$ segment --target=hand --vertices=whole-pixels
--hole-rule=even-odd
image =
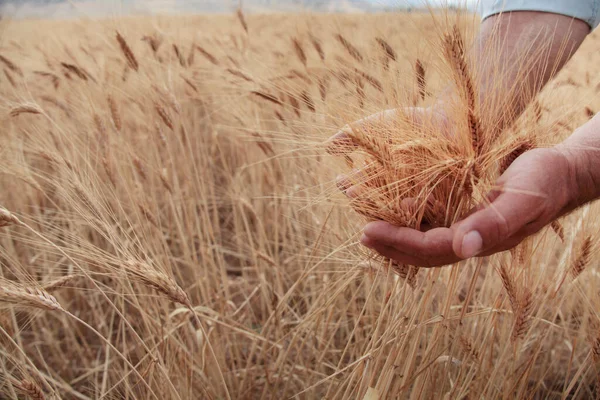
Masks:
[[[512,248],[520,243],[525,238],[537,232],[550,222],[575,208],[580,190],[574,168],[573,155],[559,146],[553,148],[532,150],[519,157],[498,180],[495,188],[488,196],[488,201],[462,220],[447,228],[437,228],[424,232],[406,228],[397,227],[382,221],[369,223],[365,228],[361,243],[386,257],[394,260],[399,263],[424,267],[434,267],[450,264],[475,256],[485,256]]]
[[[350,153],[355,150],[356,147],[349,136],[353,129],[359,129],[366,126],[379,124],[384,125],[393,123],[395,119],[402,118],[408,118],[416,126],[420,126],[427,124],[441,128],[435,129],[451,137],[449,121],[445,113],[440,107],[441,103],[436,107],[423,108],[419,107],[413,107],[402,109],[391,109],[380,112],[354,122],[344,127],[328,140],[327,151],[331,154],[340,155]]]
[[[431,132],[440,132],[447,137],[452,137],[451,126],[449,120],[441,107],[441,102],[435,107],[424,108],[418,107],[414,107],[402,109],[391,109],[380,112],[354,122],[344,127],[338,132],[330,138],[327,144],[327,150],[330,154],[337,155],[347,155],[353,152],[357,147],[353,142],[351,138],[352,129],[364,129],[371,125],[378,125],[385,126],[393,125],[394,121],[399,118],[404,119],[408,118],[413,125],[422,127],[428,124],[436,129],[430,129]],[[362,187],[352,185],[353,179],[347,175],[340,175],[337,179],[338,188],[351,198],[358,197]],[[362,176],[362,169],[356,169],[352,172],[354,177],[358,177]]]

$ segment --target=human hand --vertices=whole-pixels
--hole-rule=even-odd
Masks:
[[[393,124],[395,120],[404,118],[409,120],[415,126],[422,126],[427,123],[438,128],[435,130],[450,137],[450,123],[444,111],[438,107],[430,107],[426,108],[418,107],[409,107],[402,109],[388,109],[356,121],[343,127],[333,136],[329,140],[327,144],[327,151],[331,154],[338,155],[342,155],[350,153],[354,151],[356,146],[352,141],[350,137],[353,129],[364,129],[370,126]]]
[[[422,107],[412,107],[403,109],[391,109],[380,112],[354,122],[344,127],[328,140],[327,150],[330,154],[347,156],[356,150],[357,146],[352,139],[352,130],[377,132],[377,126],[394,126],[395,122],[400,119],[407,121],[414,127],[424,129],[426,125],[430,126],[429,132],[442,134],[447,138],[452,136],[450,122],[442,108],[438,107],[420,108]],[[356,198],[362,189],[361,185],[355,185],[351,176],[343,174],[337,177],[337,183],[339,188],[351,198]],[[362,168],[357,168],[352,172],[353,177],[360,177],[369,174],[364,174]]]
[[[537,232],[553,220],[570,211],[578,205],[579,188],[572,154],[558,146],[554,148],[532,150],[517,158],[498,180],[493,191],[489,193],[487,201],[462,220],[457,222],[448,228],[436,228],[423,232],[414,229],[398,227],[382,221],[372,222],[365,227],[360,243],[401,264],[425,267],[436,267],[450,264],[475,256],[486,256],[515,247],[525,238]]]

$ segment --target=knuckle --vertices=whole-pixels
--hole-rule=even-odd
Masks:
[[[503,241],[509,237],[511,231],[510,226],[506,218],[502,215],[497,215],[494,225],[494,229],[493,234],[491,238],[490,242],[485,245],[494,245],[498,243]]]

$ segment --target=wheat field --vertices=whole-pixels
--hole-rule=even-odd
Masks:
[[[336,188],[336,175],[362,164],[370,172],[369,183],[381,196],[381,180],[398,179],[392,197],[427,186],[442,206],[440,225],[448,224],[482,197],[497,175],[498,166],[528,139],[546,147],[566,136],[600,109],[596,94],[600,76],[594,69],[600,42],[593,33],[563,71],[553,79],[512,128],[489,147],[481,177],[456,196],[440,177],[450,163],[462,177],[469,143],[441,151],[439,134],[416,138],[411,129],[383,127],[389,142],[411,156],[397,178],[379,174],[388,166],[370,132],[352,133],[364,151],[340,157],[326,152],[327,139],[350,122],[385,109],[429,105],[454,75],[444,52],[444,41],[471,40],[478,29],[478,16],[441,10],[431,13],[356,15],[248,15],[127,17],[93,20],[4,20],[0,26],[0,245],[0,392],[3,398],[60,399],[415,399],[594,398],[600,391],[600,277],[594,251],[599,226],[594,205],[585,206],[511,251],[438,269],[421,270],[390,265],[357,244],[365,219],[396,219],[398,210],[346,199]],[[432,210],[401,214],[408,226]],[[465,106],[457,104],[453,112],[460,115]]]

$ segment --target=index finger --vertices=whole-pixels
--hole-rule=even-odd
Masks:
[[[436,259],[441,258],[446,259],[455,258],[458,260],[452,246],[453,240],[453,231],[448,228],[436,228],[423,232],[409,228],[402,227],[398,227],[383,221],[370,222],[364,227],[364,235],[372,241],[394,248],[408,255],[424,259]]]

